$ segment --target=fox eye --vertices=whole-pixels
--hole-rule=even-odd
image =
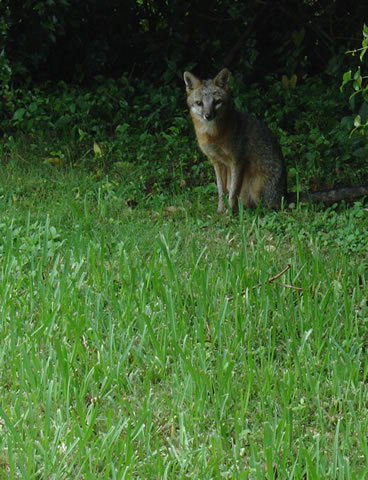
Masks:
[[[222,104],[222,100],[218,99],[216,101],[215,99],[215,104],[216,106],[220,106]]]
[[[200,107],[203,106],[203,102],[201,101],[196,101],[196,103],[195,101],[196,105]]]

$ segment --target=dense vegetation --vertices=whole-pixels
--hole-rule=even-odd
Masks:
[[[29,79],[89,81],[97,74],[120,76],[123,72],[150,80],[165,76],[165,82],[175,79],[184,68],[195,67],[199,74],[207,74],[215,67],[227,66],[257,80],[274,73],[290,75],[320,74],[337,75],[347,48],[356,47],[360,42],[362,25],[367,13],[367,1],[349,2],[341,0],[296,0],[291,3],[286,0],[276,2],[252,0],[245,2],[229,2],[222,0],[206,0],[199,2],[191,0],[109,0],[102,2],[95,0],[76,1],[34,0],[2,0],[2,14],[0,28],[7,60],[16,81]]]
[[[216,189],[211,167],[198,151],[186,109],[182,70],[192,68],[199,74],[213,75],[225,62],[233,72],[231,86],[237,107],[261,117],[278,136],[287,164],[290,190],[368,183],[366,56],[368,29],[363,30],[364,2],[296,1],[292,12],[287,2],[106,1],[3,1],[0,33],[4,47],[0,56],[0,161],[0,358],[4,366],[0,374],[0,479],[53,480],[220,478],[247,479],[363,479],[367,477],[368,379],[368,215],[365,201],[328,206],[295,204],[278,212],[241,210],[238,216],[216,215]],[[345,51],[363,46],[354,56]]]

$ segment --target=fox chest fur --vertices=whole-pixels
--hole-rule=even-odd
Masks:
[[[234,160],[234,153],[231,146],[230,136],[231,132],[226,128],[220,130],[218,123],[212,121],[205,123],[201,122],[196,116],[195,114],[191,114],[199,147],[212,163],[219,163],[229,167]]]

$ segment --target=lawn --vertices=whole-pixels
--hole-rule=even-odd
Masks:
[[[28,164],[26,156],[12,153],[0,167],[0,269],[0,356],[2,363],[0,382],[0,478],[32,480],[147,479],[363,479],[368,477],[368,257],[368,210],[362,203],[329,207],[302,205],[279,212],[243,211],[236,217],[216,214],[216,196],[213,190],[195,188],[162,197],[151,194],[146,201],[132,201],[121,187],[123,179],[73,165]]]

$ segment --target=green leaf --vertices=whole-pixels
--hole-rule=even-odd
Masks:
[[[343,74],[343,78],[342,83],[340,87],[340,92],[342,92],[344,86],[350,81],[351,81],[352,75],[351,69]]]
[[[20,121],[22,121],[25,113],[26,112],[25,108],[20,108],[16,110],[13,115],[13,120]]]
[[[353,84],[353,88],[355,91],[359,91],[361,88],[361,76],[359,79],[355,80],[354,80]]]
[[[349,71],[345,72],[343,76],[343,84],[345,84],[351,80],[351,75],[352,73],[350,69]]]
[[[357,115],[354,120],[354,127],[359,127],[361,124],[361,119],[360,115]]]
[[[361,78],[360,70],[360,66],[354,74],[353,79],[355,80],[359,80],[357,79]]]

